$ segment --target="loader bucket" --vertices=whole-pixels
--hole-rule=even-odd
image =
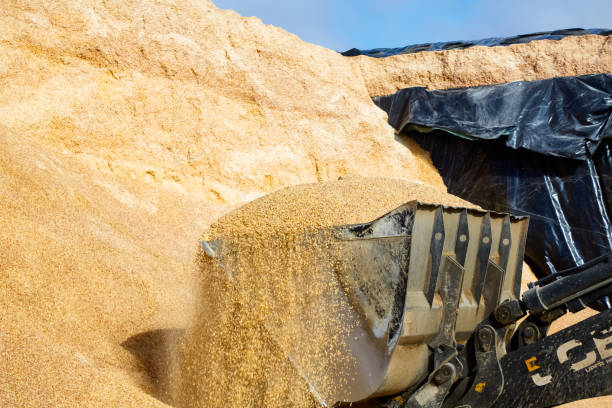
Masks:
[[[519,298],[523,255],[529,218],[472,209],[447,207],[412,201],[371,222],[305,231],[296,231],[276,237],[267,237],[266,258],[285,272],[276,275],[270,270],[265,273],[252,273],[262,267],[249,258],[247,263],[236,262],[245,247],[237,248],[232,241],[222,239],[202,243],[203,249],[226,271],[227,278],[249,291],[248,297],[255,308],[262,297],[278,299],[278,285],[296,285],[304,289],[304,297],[274,301],[267,305],[261,319],[266,328],[322,405],[358,401],[368,398],[396,393],[418,384],[428,375],[433,365],[432,347],[443,339],[454,338],[458,342],[465,342],[475,328],[502,300]],[[459,291],[459,304],[456,315],[445,309],[444,294],[450,290]]]

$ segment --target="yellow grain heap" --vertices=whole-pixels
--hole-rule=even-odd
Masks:
[[[285,186],[350,176],[397,177],[424,182],[444,191],[445,187],[427,153],[415,143],[395,135],[384,113],[370,99],[406,86],[444,88],[610,71],[612,37],[588,36],[499,47],[484,47],[423,53],[389,59],[345,58],[337,52],[304,42],[286,31],[214,6],[210,0],[9,0],[0,2],[0,300],[0,408],[111,407],[170,408],[165,364],[173,363],[172,346],[165,341],[192,324],[193,305],[199,301],[200,314],[201,354],[188,358],[198,351],[193,342],[185,344],[186,363],[175,391],[189,405],[299,406],[311,404],[310,392],[283,355],[288,346],[301,346],[302,336],[291,342],[291,326],[307,295],[329,289],[304,275],[309,284],[293,289],[288,284],[301,276],[272,285],[273,273],[248,290],[240,281],[230,287],[208,258],[193,265],[199,235],[215,219],[242,203]],[[453,198],[426,187],[394,181],[369,181],[298,187],[255,202],[218,223],[209,232],[212,238],[226,234],[223,228],[246,231],[284,225],[319,227],[328,224],[368,221],[412,197],[436,202]],[[252,302],[250,294],[270,283],[282,299],[267,313],[263,302]],[[350,366],[350,362],[331,355],[321,361]],[[257,266],[269,260],[262,250],[250,262]],[[296,304],[286,310],[282,321],[276,315],[282,304]],[[288,268],[299,261],[297,254],[283,261]],[[327,327],[322,323],[313,328],[314,338]],[[260,316],[269,316],[263,331]],[[198,277],[203,290],[195,294]]]
[[[350,375],[353,362],[346,351],[342,339],[350,333],[356,321],[351,315],[352,311],[343,298],[342,289],[332,274],[340,257],[326,227],[370,221],[411,200],[474,207],[470,203],[427,186],[401,180],[369,178],[344,180],[286,188],[254,201],[223,217],[206,232],[204,239],[216,245],[218,256],[213,259],[203,253],[200,259],[201,271],[200,322],[187,335],[182,346],[181,367],[176,379],[175,402],[181,407],[203,407],[222,406],[227,403],[247,407],[311,406],[317,404],[302,376],[307,378],[315,394],[327,402],[333,402],[337,396],[346,394],[353,386],[360,387]]]

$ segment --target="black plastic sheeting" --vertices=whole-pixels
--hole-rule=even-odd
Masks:
[[[389,113],[389,123],[408,137],[414,139],[431,154],[432,161],[442,176],[449,192],[491,210],[531,216],[525,258],[539,276],[580,265],[589,260],[612,251],[612,140],[604,138],[612,133],[612,75],[597,75],[505,84],[493,86],[437,91],[415,88],[403,90],[392,96],[375,98],[375,102]]]
[[[612,73],[577,77],[566,77],[527,82],[522,81],[497,85],[468,88],[429,91],[422,87],[409,88],[398,91],[395,95],[374,98],[375,102],[389,114],[389,124],[398,130],[410,125],[434,129],[446,130],[472,138],[485,139],[496,139],[507,135],[506,145],[515,149],[520,147],[543,154],[585,160],[593,154],[605,136],[612,134]]]
[[[372,57],[379,58],[402,54],[407,54],[425,51],[437,51],[455,49],[463,49],[478,45],[483,46],[504,46],[514,44],[528,43],[530,41],[546,39],[551,40],[559,40],[568,36],[576,36],[589,34],[602,35],[606,36],[612,34],[612,30],[608,29],[592,29],[572,28],[560,30],[534,33],[503,38],[495,37],[472,41],[462,41],[429,43],[412,45],[396,48],[379,48],[368,50],[361,50],[354,48],[341,53],[343,56],[353,56],[364,55]]]

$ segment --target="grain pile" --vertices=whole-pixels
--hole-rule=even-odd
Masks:
[[[418,146],[397,144],[393,130],[386,122],[386,115],[373,104],[356,66],[336,52],[300,41],[296,36],[252,18],[244,18],[232,11],[220,11],[209,0],[107,0],[56,0],[51,7],[43,0],[7,0],[0,3],[0,123],[14,134],[39,141],[49,149],[66,154],[97,171],[139,179],[154,188],[167,188],[219,205],[235,205],[288,185],[336,179],[341,176],[403,177],[417,179],[443,188],[441,179]]]
[[[174,399],[179,406],[190,407],[220,406],[230,398],[233,404],[244,406],[309,406],[315,402],[307,390],[310,384],[315,394],[330,404],[355,389],[364,390],[366,385],[353,383],[352,369],[355,362],[351,360],[343,341],[351,332],[356,321],[334,274],[343,255],[328,227],[371,221],[404,203],[413,200],[459,206],[473,206],[465,201],[422,184],[390,179],[351,179],[287,188],[254,201],[223,217],[206,232],[204,239],[210,242],[217,252],[214,259],[201,253],[201,285],[200,325],[188,333],[184,342]]]
[[[477,46],[462,50],[453,50],[415,53],[381,58],[373,58],[365,56],[351,57],[358,66],[371,96],[378,96],[392,94],[403,88],[420,86],[430,89],[442,89],[499,84],[516,81],[528,81],[558,77],[606,73],[612,72],[612,36],[586,35],[565,38],[558,40],[540,40],[527,43],[493,47]]]
[[[208,348],[214,362],[228,356],[225,367],[245,388],[232,388],[238,401],[247,397],[247,386],[257,384],[249,404],[312,404],[309,389],[280,353],[278,340],[271,341],[238,292],[210,306],[200,303],[199,285],[216,296],[231,290],[212,268],[210,276],[200,273],[208,259],[194,262],[199,234],[218,217],[245,202],[286,186],[350,176],[399,177],[446,189],[426,154],[414,144],[399,144],[383,113],[371,101],[370,71],[332,51],[303,42],[285,31],[216,7],[208,0],[105,0],[7,0],[0,3],[0,299],[0,407],[169,407],[167,371],[174,365],[172,344],[193,322],[195,303],[210,320],[197,319],[211,339],[203,347],[231,337],[232,352]],[[376,209],[385,211],[409,198],[388,192],[374,182],[374,196],[345,193],[364,202],[349,205],[336,221],[370,220]],[[221,403],[219,396],[228,383],[215,377],[216,367],[195,361],[195,368],[211,375],[203,379],[214,386],[208,397],[212,405]],[[456,86],[484,74],[453,67],[444,74],[444,86]],[[419,84],[439,87],[440,76],[419,75]],[[416,60],[401,77],[426,68]],[[507,67],[502,75],[520,75],[524,67]],[[248,208],[267,215],[261,201]],[[438,201],[444,194],[419,186]],[[529,44],[515,47],[518,54],[533,47]],[[240,226],[252,227],[239,211]],[[478,65],[490,54],[474,54]],[[563,75],[565,71],[546,70],[545,75]],[[607,55],[608,43],[603,43],[600,54]],[[246,331],[231,331],[227,327],[246,327]],[[554,55],[567,58],[562,47]],[[194,377],[193,391],[202,386]],[[322,203],[310,208],[326,211]],[[279,377],[266,374],[275,369]]]
[[[213,224],[205,236],[206,241],[217,237],[258,230],[262,233],[293,230],[298,231],[308,228],[321,228],[337,225],[368,222],[410,200],[434,203],[443,203],[450,206],[462,206],[475,207],[471,203],[424,184],[411,182],[401,179],[386,179],[369,178],[365,179],[347,179],[317,184],[309,184],[283,189],[265,197],[255,200],[223,217]]]
[[[0,3],[0,279],[0,407],[165,407],[164,370],[166,340],[174,329],[186,329],[191,323],[198,236],[217,218],[236,206],[284,186],[348,176],[399,176],[444,187],[426,154],[415,146],[397,143],[383,113],[373,104],[354,66],[339,54],[304,42],[280,29],[218,9],[210,1],[89,0],[10,0]]]
[[[189,306],[192,302],[194,253],[199,232],[206,224],[201,215],[215,216],[220,210],[192,197],[170,194],[161,190],[153,191],[128,179],[114,178],[92,171],[73,158],[57,154],[30,140],[14,136],[0,128],[0,406],[4,408],[41,407],[166,407],[156,397],[156,387],[140,358],[122,346],[125,341],[138,334],[155,330],[185,327],[191,322]]]

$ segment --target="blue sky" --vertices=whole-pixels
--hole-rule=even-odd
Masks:
[[[221,9],[232,9],[245,16],[258,16],[264,23],[279,26],[297,35],[303,40],[340,51],[352,48],[368,49],[382,47],[395,47],[421,43],[460,40],[473,40],[490,37],[503,37],[534,32],[576,27],[587,28],[612,28],[612,0],[462,0],[283,0],[212,0]]]

